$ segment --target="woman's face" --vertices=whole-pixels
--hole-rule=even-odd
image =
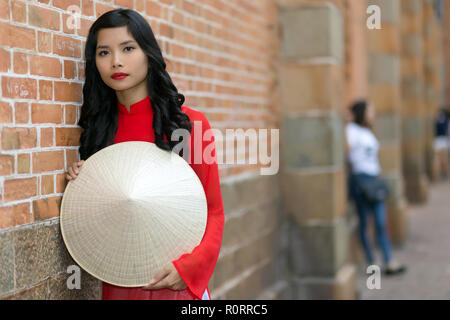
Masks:
[[[126,26],[110,28],[101,29],[98,34],[96,53],[96,65],[102,79],[109,87],[117,91],[122,91],[141,86],[145,87],[148,68],[148,59],[133,37],[129,34]],[[119,72],[129,75],[120,79],[113,79],[112,75]]]

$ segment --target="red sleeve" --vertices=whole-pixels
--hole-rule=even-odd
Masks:
[[[213,273],[220,251],[222,240],[224,224],[224,210],[220,187],[217,159],[215,148],[215,140],[212,134],[210,141],[201,141],[202,156],[205,148],[209,149],[205,152],[212,155],[214,160],[209,164],[202,159],[202,164],[195,164],[193,152],[195,136],[191,133],[191,160],[190,165],[198,176],[203,186],[206,195],[208,212],[206,227],[204,235],[199,245],[190,253],[184,254],[177,260],[173,261],[175,267],[191,292],[200,299],[207,287],[209,280]],[[207,119],[203,114],[198,112],[198,120],[202,120],[202,138],[204,132],[211,128]]]

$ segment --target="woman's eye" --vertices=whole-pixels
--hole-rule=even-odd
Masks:
[[[103,54],[101,53],[106,52],[106,53],[108,52],[104,50],[99,52],[99,56],[103,56]],[[128,46],[130,47],[125,47],[124,50],[130,48],[130,49],[134,49],[134,47]],[[126,50],[129,51],[133,51],[131,50]]]

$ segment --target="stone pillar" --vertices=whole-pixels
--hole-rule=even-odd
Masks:
[[[401,113],[400,87],[401,79],[400,44],[400,2],[396,0],[385,1],[381,0],[369,0],[369,4],[379,6],[381,10],[381,29],[368,30],[369,56],[369,97],[376,109],[377,116],[374,131],[380,143],[379,157],[383,176],[390,183],[391,195],[387,202],[388,229],[390,237],[393,243],[400,244],[406,239],[408,231],[408,225],[406,211],[406,202],[404,198],[404,191],[402,170]]]
[[[441,24],[434,6],[434,0],[425,0],[423,4],[423,11],[424,27],[423,31],[424,45],[424,75],[425,97],[425,160],[427,176],[432,181],[437,179],[438,173],[436,169],[434,155],[435,121],[439,110],[443,103],[441,87],[442,54],[442,43]]]
[[[401,0],[401,24],[402,28],[401,41],[401,54],[402,58],[401,63],[401,74],[402,80],[401,84],[402,112],[402,157],[406,196],[409,202],[414,203],[422,203],[427,200],[428,186],[428,181],[425,168],[425,131],[424,80],[423,63],[424,59],[423,26],[423,0]]]
[[[450,30],[450,2],[446,0],[442,0],[442,27],[443,33],[442,31],[443,43],[443,59],[445,62],[442,73],[444,73],[443,78],[444,79],[443,84],[444,105],[450,109],[450,33],[446,30]]]
[[[304,2],[300,1],[284,1],[280,3],[280,19],[282,30],[282,50],[280,68],[280,77],[282,122],[280,135],[281,154],[282,190],[285,208],[291,220],[289,235],[289,257],[292,279],[293,299],[354,299],[356,290],[355,277],[355,267],[348,263],[349,232],[347,228],[345,213],[347,209],[346,179],[344,165],[344,137],[343,116],[344,90],[343,86],[344,32],[342,13],[334,3],[325,1]]]

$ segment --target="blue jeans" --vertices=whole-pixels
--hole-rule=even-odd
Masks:
[[[357,183],[363,179],[371,179],[375,177],[365,174],[350,174],[349,188],[350,194],[354,200],[359,219],[359,237],[365,252],[367,264],[373,265],[375,261],[371,246],[368,240],[367,233],[366,231],[368,219],[370,212],[373,212],[376,231],[376,237],[383,254],[384,261],[386,264],[390,262],[392,257],[390,241],[386,229],[386,209],[384,201],[380,201],[373,203],[367,202],[362,196]]]

